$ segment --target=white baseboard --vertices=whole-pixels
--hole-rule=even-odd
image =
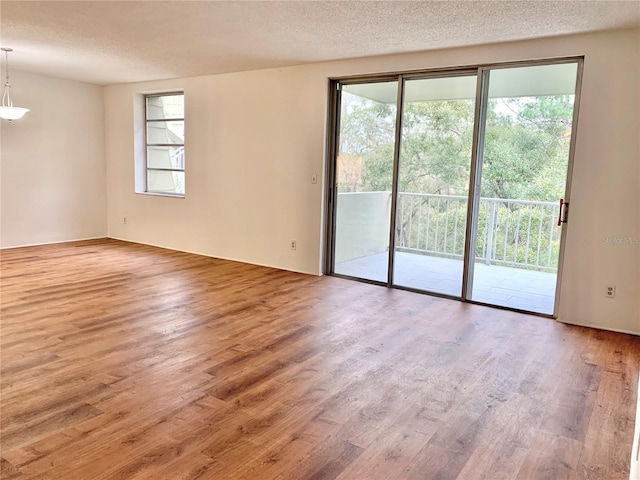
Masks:
[[[39,246],[59,244],[90,240],[104,239],[109,238],[105,235],[102,236],[81,238],[66,240],[55,241],[38,243],[17,245],[13,246],[4,247],[0,247],[0,250],[6,250],[18,248],[32,247]]]
[[[216,255],[216,256],[200,252],[174,248],[152,243],[138,241],[112,236],[108,236],[107,238],[131,243],[144,245],[175,251],[197,255],[224,260],[232,261],[242,263],[292,272],[315,276],[321,276],[321,274],[317,273],[277,266],[266,264],[247,261],[234,258],[220,256]]]

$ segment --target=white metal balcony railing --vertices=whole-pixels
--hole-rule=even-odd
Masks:
[[[560,228],[556,226],[557,206],[554,202],[525,201],[509,199],[481,198],[479,205],[476,250],[476,259],[489,265],[494,264],[551,272],[557,271],[560,236]],[[426,194],[398,193],[398,215],[396,223],[396,248],[400,251],[462,259],[464,250],[465,227],[467,211],[467,197],[461,196]]]

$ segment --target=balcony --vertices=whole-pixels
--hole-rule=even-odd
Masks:
[[[561,229],[556,224],[557,205],[552,202],[527,201],[510,199],[481,198],[479,204],[472,300],[545,314],[553,313]],[[467,207],[467,197],[446,195],[399,193],[395,236],[396,244],[394,283],[402,286],[460,297]],[[336,273],[386,282],[388,237],[391,202],[390,192],[360,192],[338,194],[336,241]]]

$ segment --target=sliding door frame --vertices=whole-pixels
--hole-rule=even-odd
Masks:
[[[471,299],[473,284],[475,261],[468,261],[476,249],[479,206],[481,191],[482,166],[484,151],[484,136],[486,125],[486,118],[489,96],[490,72],[495,70],[524,67],[530,67],[576,63],[576,80],[574,90],[574,100],[572,116],[572,124],[568,155],[564,197],[565,203],[570,203],[570,195],[573,172],[576,138],[584,61],[584,56],[576,56],[538,60],[534,60],[518,62],[509,62],[479,67],[478,72],[477,110],[476,123],[474,130],[474,148],[472,152],[472,159],[469,198],[468,220],[466,246],[464,262],[463,294],[461,300],[465,302],[525,313],[543,317],[557,319],[558,316],[562,274],[564,263],[564,253],[568,224],[567,220],[561,224],[560,240],[553,313],[549,314],[530,311],[478,301]],[[565,219],[568,219],[569,205],[565,211]]]
[[[574,93],[573,115],[564,200],[569,204],[574,162],[576,137],[584,61],[584,56],[567,56],[551,58],[469,65],[450,68],[437,68],[329,78],[326,157],[325,168],[326,184],[324,205],[326,209],[325,220],[325,244],[323,250],[323,274],[435,296],[455,299],[465,302],[526,313],[549,318],[557,318],[566,240],[567,223],[562,223],[553,315],[549,315],[471,300],[475,257],[478,208],[480,197],[480,187],[490,72],[499,69],[573,63],[577,63],[576,85]],[[472,147],[463,262],[462,290],[460,297],[401,286],[393,284],[396,213],[402,136],[402,123],[404,111],[404,89],[406,80],[466,76],[477,75]],[[335,273],[336,198],[337,158],[339,150],[341,97],[343,85],[385,82],[398,81],[398,86],[393,164],[387,281],[383,282]]]
[[[472,290],[473,276],[475,264],[475,255],[477,239],[477,219],[481,189],[480,183],[482,163],[479,159],[483,157],[487,109],[488,103],[488,93],[490,69],[478,68],[477,80],[471,160],[469,179],[465,241],[463,260],[463,271],[461,301],[469,301]],[[473,255],[474,261],[468,261]]]
[[[559,301],[560,297],[566,240],[569,216],[569,205],[571,202],[571,188],[573,175],[575,150],[580,102],[582,87],[582,83],[584,64],[584,57],[580,57],[577,61],[576,84],[575,88],[571,134],[569,149],[569,154],[567,168],[567,178],[565,186],[565,193],[564,200],[567,205],[565,215],[565,222],[561,224],[561,231],[558,262],[558,270],[556,276],[556,289],[554,303],[554,309],[552,318],[558,318],[559,312]]]
[[[394,284],[393,279],[395,255],[395,229],[397,217],[396,207],[398,194],[398,189],[402,142],[402,120],[404,116],[404,89],[407,81],[462,77],[467,76],[477,76],[478,70],[477,68],[460,67],[455,69],[439,69],[431,71],[416,72],[398,75],[400,90],[403,91],[398,94],[397,113],[398,117],[394,153],[394,165],[393,180],[394,188],[392,192],[391,225],[389,255],[389,273],[387,286],[403,290],[419,293],[425,293],[434,296],[459,300],[463,298],[459,295],[454,295],[438,292],[427,291],[412,287]],[[464,289],[464,276],[461,283]],[[465,262],[465,257],[463,257],[463,269]]]
[[[330,79],[328,87],[328,102],[327,106],[328,118],[326,145],[326,151],[325,172],[326,186],[323,205],[325,209],[324,235],[325,243],[323,250],[323,257],[322,261],[324,274],[334,274],[335,244],[335,209],[334,207],[337,194],[335,187],[336,183],[336,163],[338,148],[340,121],[339,109],[338,108],[341,104],[341,85],[339,81]]]
[[[391,206],[390,210],[389,244],[387,272],[387,286],[393,286],[393,282],[395,255],[395,233],[397,217],[396,213],[399,178],[399,165],[401,149],[404,93],[404,79],[402,75],[398,75],[398,88],[396,106],[396,117],[395,134],[392,179]]]
[[[339,151],[341,98],[343,85],[390,82],[399,81],[401,75],[387,74],[358,77],[351,77],[343,79],[335,78],[329,78],[328,106],[327,147],[327,155],[325,165],[326,184],[325,195],[326,218],[325,225],[324,268],[324,274],[385,286],[392,286],[389,282],[389,273],[385,282],[340,274],[334,271],[335,263],[336,207],[337,195],[336,181],[337,177],[337,159]],[[395,150],[397,146],[399,131],[396,123],[394,154],[394,170],[396,162],[396,154]],[[399,82],[398,90],[402,89]]]

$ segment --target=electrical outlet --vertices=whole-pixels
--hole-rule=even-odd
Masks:
[[[296,240],[291,240],[290,245],[290,249],[292,250],[296,250],[297,246],[297,244]]]
[[[608,298],[612,299],[615,298],[616,288],[616,286],[614,285],[607,285],[605,291],[605,297]]]
[[[317,174],[313,174],[311,179],[311,183],[313,184],[317,184],[317,179],[318,181]]]
[[[125,217],[127,216],[123,217],[123,224],[125,224],[126,226],[127,222],[127,217]]]

